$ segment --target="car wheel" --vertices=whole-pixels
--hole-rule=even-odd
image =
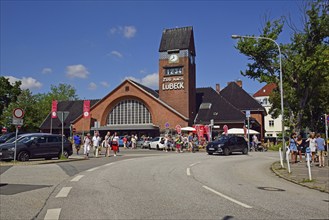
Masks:
[[[30,157],[28,152],[27,151],[23,151],[19,153],[17,159],[20,161],[29,161],[29,159]]]
[[[156,149],[157,150],[159,150],[159,146],[157,144]]]
[[[209,155],[213,155],[213,153],[212,152],[208,152]]]
[[[65,157],[67,159],[69,156],[69,154],[67,150],[63,150],[63,157]],[[62,152],[60,152],[58,158],[59,160],[61,158]]]
[[[229,148],[224,148],[223,152],[225,156],[227,156],[231,153],[230,152]]]
[[[249,148],[245,147],[242,152],[242,154],[248,154],[248,149]]]

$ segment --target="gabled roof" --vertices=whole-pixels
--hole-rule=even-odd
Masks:
[[[272,92],[277,86],[275,83],[272,83],[268,84],[264,86],[253,95],[253,97],[259,97],[266,96],[270,96],[270,95]]]
[[[84,100],[77,100],[73,101],[59,101],[57,106],[57,110],[60,111],[69,111],[69,115],[68,116],[64,121],[64,128],[69,128],[70,124],[77,118],[83,114],[83,104]],[[42,124],[41,123],[40,129],[50,129],[51,123],[51,114],[49,114]],[[58,118],[54,118],[53,120],[52,118],[52,128],[55,129],[61,129],[61,123],[59,119]],[[99,100],[98,99],[96,100],[90,100],[90,107],[94,106]]]
[[[234,82],[230,82],[224,89],[220,91],[220,95],[221,95],[229,102],[237,108],[242,111],[250,110],[253,111],[261,111],[266,112],[263,106],[238,85]]]
[[[194,55],[196,55],[194,40],[193,28],[190,26],[188,27],[176,28],[163,30],[162,36],[159,49],[159,52],[162,52],[170,50],[183,49],[190,49],[191,53]]]
[[[239,123],[243,122],[245,118],[245,114],[235,107],[214,90],[210,87],[207,88],[197,88],[196,92],[197,100],[196,99],[197,107],[197,111],[198,113],[196,117],[195,123],[208,124],[212,118],[217,123]]]
[[[139,83],[137,83],[137,82],[130,79],[130,81],[134,82],[136,84],[147,92],[154,96],[155,98],[159,98],[159,96],[158,92],[154,90]]]

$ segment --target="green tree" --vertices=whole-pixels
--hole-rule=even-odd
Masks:
[[[21,83],[20,81],[16,81],[13,85],[9,82],[9,79],[4,77],[5,76],[1,76],[0,79],[0,122],[1,120],[4,108],[8,107],[9,104],[16,101],[21,92],[20,85],[21,87]]]
[[[306,21],[303,26],[303,30],[299,31],[295,30],[291,38],[291,42],[286,44],[280,44],[282,55],[283,89],[284,90],[285,124],[298,131],[307,126],[314,131],[318,131],[322,130],[323,122],[319,120],[324,113],[329,111],[329,92],[328,88],[329,82],[329,41],[329,10],[328,6],[319,1],[310,3],[305,14]],[[274,82],[279,86],[279,54],[278,49],[274,43],[268,40],[262,39],[240,39],[236,47],[239,51],[249,57],[252,62],[248,64],[248,69],[240,73],[243,75],[261,82],[269,83]],[[260,36],[277,40],[283,29],[284,23],[284,18],[271,22],[267,22]],[[274,118],[281,114],[280,107],[280,94],[278,87],[269,98],[273,105],[270,112]]]

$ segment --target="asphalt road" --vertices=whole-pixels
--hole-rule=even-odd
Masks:
[[[278,159],[276,153],[264,152],[266,153],[254,152],[248,155],[212,156],[202,153],[184,153],[180,154],[151,151],[130,151],[122,152],[124,156],[118,157],[95,159],[65,163],[46,165],[13,167],[5,171],[1,176],[1,183],[5,182],[12,186],[13,194],[6,196],[1,186],[1,193],[1,219],[32,219],[35,215],[37,219],[313,219],[329,219],[329,194],[306,188],[286,181],[274,175],[270,169],[270,165]],[[23,192],[13,191],[13,184],[22,184],[27,190]],[[15,173],[16,179],[11,175]],[[32,188],[37,185],[37,189]]]

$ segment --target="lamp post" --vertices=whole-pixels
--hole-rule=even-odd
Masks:
[[[279,54],[280,75],[280,87],[281,105],[281,115],[282,131],[282,135],[283,155],[285,155],[286,151],[285,145],[285,141],[284,120],[284,115],[283,98],[283,93],[282,76],[282,67],[281,56],[281,52],[279,44],[274,40],[270,38],[257,36],[248,36],[232,35],[231,37],[234,39],[250,38],[253,39],[264,39],[269,40],[275,43],[278,48]]]

